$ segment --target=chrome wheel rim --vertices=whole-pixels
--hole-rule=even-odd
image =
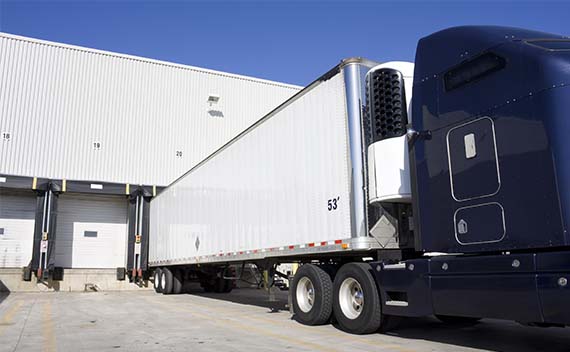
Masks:
[[[155,272],[154,277],[154,286],[156,290],[159,286],[159,282],[160,278],[159,277],[159,273],[157,272]]]
[[[342,283],[339,290],[339,299],[340,307],[343,313],[346,317],[350,319],[354,319],[358,318],[361,313],[363,309],[364,303],[364,296],[362,288],[358,281],[352,278],[346,278]]]
[[[302,277],[299,281],[297,285],[296,292],[297,303],[302,312],[307,313],[311,310],[314,304],[315,294],[314,286],[311,280],[307,277]]]
[[[160,279],[161,285],[161,289],[165,289],[166,285],[166,275],[163,273],[161,273],[161,281]]]

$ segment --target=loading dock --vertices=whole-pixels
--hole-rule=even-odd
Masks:
[[[28,264],[32,255],[32,249],[36,203],[36,195],[30,190],[26,191],[10,190],[0,188],[0,268],[20,268]]]
[[[57,224],[56,229],[57,233],[56,254],[56,266],[66,268],[112,268],[125,267],[126,256],[127,226],[127,200],[125,196],[70,194],[62,194],[59,199]]]

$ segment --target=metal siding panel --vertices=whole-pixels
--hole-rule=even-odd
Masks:
[[[0,268],[17,267],[27,266],[31,259],[32,254],[33,238],[35,219],[35,212],[36,198],[34,193],[30,192],[17,192],[0,190],[0,228],[4,229],[4,234],[0,235]]]
[[[56,266],[71,268],[109,268],[124,267],[126,259],[127,212],[127,201],[125,197],[113,196],[64,194],[59,198],[56,237]],[[97,237],[85,237],[85,231],[97,231]]]
[[[149,263],[160,260],[185,261],[196,256],[212,255],[237,251],[242,251],[351,238],[350,211],[350,180],[344,79],[341,73],[316,86],[228,146],[165,190],[151,202]],[[339,196],[339,209],[332,211],[327,210],[327,200]],[[195,245],[198,238],[200,243],[198,251]]]
[[[300,87],[152,60],[47,42],[0,33],[0,132],[7,131],[14,134],[10,142],[0,141],[0,173],[16,175],[166,186],[274,108],[300,90]],[[208,114],[209,107],[207,101],[209,94],[218,94],[222,98],[212,107],[223,112],[224,117],[213,117]],[[95,140],[102,143],[101,150],[94,150],[92,144]],[[176,158],[176,149],[183,152],[182,158]]]

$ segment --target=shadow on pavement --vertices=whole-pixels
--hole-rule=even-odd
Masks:
[[[562,328],[548,328],[526,327],[515,322],[485,319],[475,326],[467,327],[458,327],[445,324],[432,317],[424,318],[406,318],[395,331],[387,334],[408,339],[421,340],[490,351],[505,352],[547,351],[551,352],[570,351],[570,335]]]
[[[10,295],[10,291],[0,279],[0,304]]]
[[[187,294],[235,303],[255,306],[268,308],[272,311],[288,311],[287,302],[288,304],[288,292],[277,289],[274,289],[275,301],[270,301],[267,291],[263,289],[247,288],[234,288],[231,293],[207,293],[197,284],[193,283],[185,287]]]
[[[404,318],[397,329],[385,334],[412,340],[423,340],[427,342],[435,342],[460,347],[499,352],[519,352],[542,351],[555,352],[570,351],[570,330],[562,328],[543,328],[523,326],[515,322],[490,319],[485,319],[475,326],[463,327],[445,324],[433,317],[424,317],[422,318]],[[267,308],[271,311],[287,311],[288,292],[276,290],[275,294],[276,302],[270,302],[266,291],[262,289],[243,288],[235,289],[230,293],[205,293],[198,284],[185,287],[188,294],[224,301]]]
[[[462,327],[445,324],[431,316],[422,318],[404,318],[397,329],[385,334],[413,340],[423,340],[461,347],[500,352],[519,352],[542,351],[557,352],[570,351],[570,330],[562,328],[549,328],[527,327],[514,322],[489,319],[484,319],[480,323],[470,327]],[[288,291],[275,291],[276,302],[269,302],[266,290],[261,289],[241,288],[235,289],[229,294],[206,293],[197,285],[187,287],[188,294],[241,304],[264,307],[274,311],[287,311]]]

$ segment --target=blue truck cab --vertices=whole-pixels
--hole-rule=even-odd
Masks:
[[[383,314],[406,316],[436,315],[476,320],[483,317],[506,319],[544,326],[570,324],[570,309],[566,303],[570,300],[570,240],[568,230],[570,218],[570,148],[567,144],[570,136],[570,39],[563,36],[514,28],[490,26],[466,26],[447,29],[421,39],[417,47],[414,74],[411,123],[408,127],[413,213],[413,251],[398,263],[382,260],[371,263],[381,296]]]

